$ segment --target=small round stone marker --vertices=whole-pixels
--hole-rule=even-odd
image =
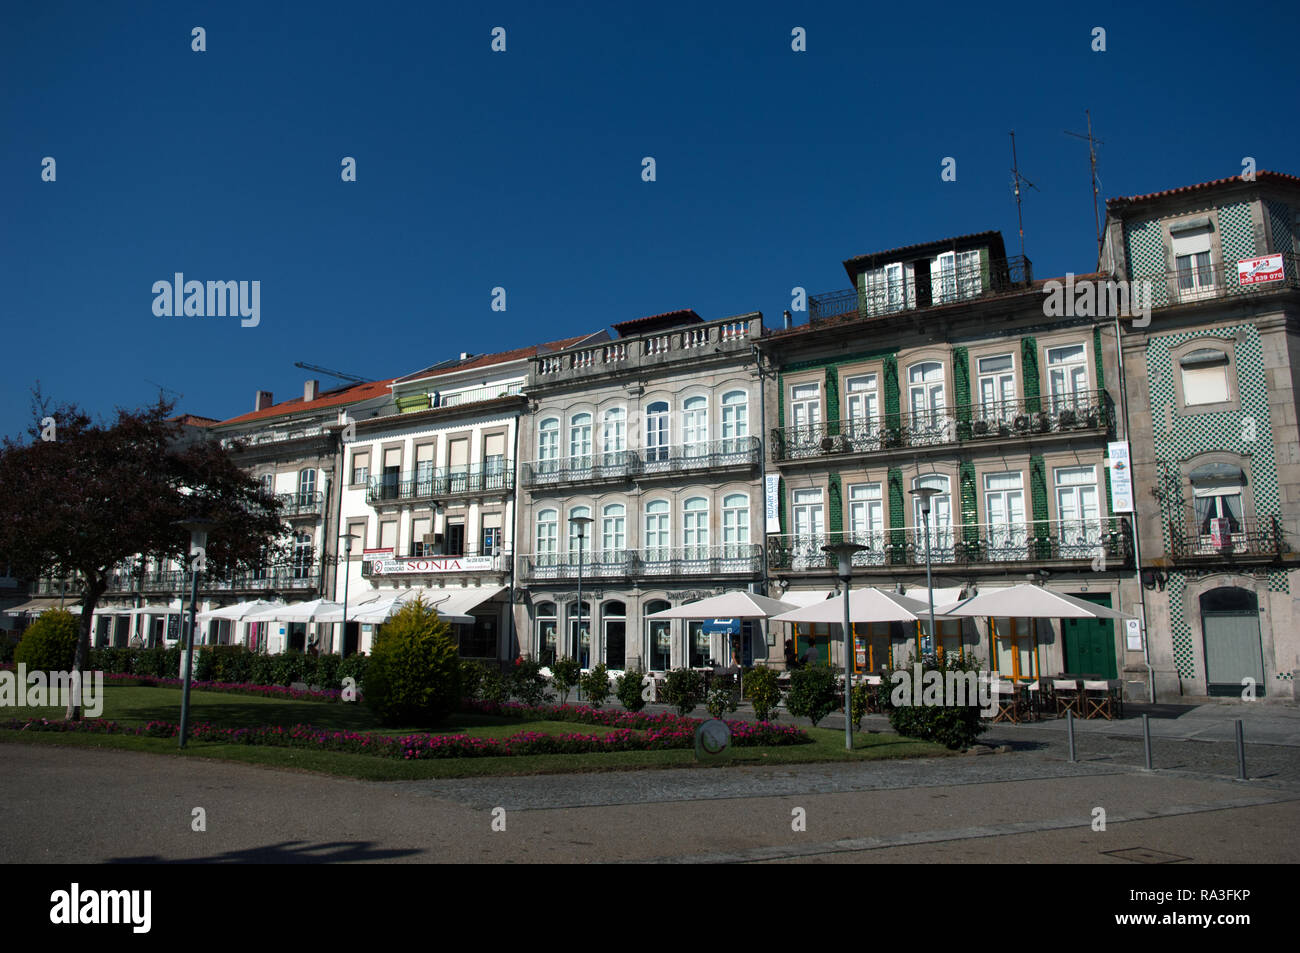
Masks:
[[[731,743],[731,731],[724,721],[716,719],[710,719],[702,723],[697,729],[695,736],[695,751],[697,760],[713,760],[725,755]]]

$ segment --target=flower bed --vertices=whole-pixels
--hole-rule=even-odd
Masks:
[[[318,729],[309,725],[221,728],[203,722],[192,726],[190,738],[221,743],[304,748],[409,760],[435,758],[490,757],[548,754],[580,754],[620,751],[691,749],[699,720],[669,715],[645,717],[665,722],[641,729],[621,727],[600,736],[571,733],[555,735],[526,731],[502,739],[457,735],[419,734],[397,737]],[[155,720],[143,726],[127,727],[105,720],[57,721],[42,719],[0,721],[0,729],[41,732],[64,732],[170,738],[179,734],[179,725]],[[805,732],[789,726],[729,722],[736,746],[810,744]]]
[[[340,701],[343,691],[336,689],[297,689],[276,685],[265,685],[250,683],[237,683],[210,681],[191,681],[191,690],[275,698],[304,701]],[[155,687],[159,686],[179,688],[183,686],[183,680],[177,677],[162,677],[115,673],[104,673],[105,682],[129,683],[145,687]],[[355,697],[359,702],[362,698],[361,692],[356,692]]]

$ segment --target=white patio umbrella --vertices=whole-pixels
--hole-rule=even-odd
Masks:
[[[281,607],[286,604],[281,601],[255,599],[197,613],[197,618],[205,621],[214,619],[236,621],[241,621],[249,616],[264,610]]]
[[[1071,596],[1031,584],[1020,584],[1012,587],[981,592],[971,597],[944,607],[944,614],[960,617],[1015,618],[1033,619],[1046,618],[1088,618],[1118,620],[1134,618],[1130,615]],[[1037,636],[1034,632],[1034,668],[1037,668]]]
[[[737,590],[650,614],[648,618],[697,620],[702,619],[734,619],[739,620],[768,619],[779,613],[795,609],[793,604],[745,591]],[[684,646],[688,661],[690,657],[689,646]],[[729,635],[727,652],[731,651]]]
[[[851,623],[914,621],[928,617],[928,604],[899,594],[872,587],[851,590],[849,602]],[[843,617],[842,595],[779,614],[772,617],[772,621],[799,623],[842,623]]]
[[[1134,618],[1133,616],[1068,595],[1030,584],[1021,584],[1008,588],[986,591],[943,607],[943,615],[969,617],[1039,618],[1090,618],[1120,620]]]
[[[323,622],[341,622],[343,606],[339,603],[324,599],[317,599],[306,602],[289,604],[272,605],[262,609],[250,612],[244,619],[269,620],[296,623]]]

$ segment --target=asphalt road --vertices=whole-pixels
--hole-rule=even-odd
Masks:
[[[10,863],[206,862],[211,863],[404,862],[1009,862],[1151,863],[1156,862],[1297,862],[1300,846],[1277,832],[1300,829],[1300,784],[1285,772],[1242,783],[1213,770],[1162,769],[1150,773],[1094,750],[1083,763],[1068,764],[1047,732],[1041,732],[1019,751],[1006,754],[868,764],[737,767],[511,778],[372,783],[220,762],[116,751],[19,744],[0,744],[0,793],[6,805],[6,823],[0,827],[0,860]],[[1254,746],[1255,760],[1294,765],[1296,748]],[[1203,742],[1165,742],[1168,763],[1187,746]],[[191,830],[196,806],[206,813],[206,832]],[[1105,811],[1105,830],[1095,830],[1098,808]]]

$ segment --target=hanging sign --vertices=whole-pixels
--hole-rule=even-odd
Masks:
[[[766,533],[775,534],[780,532],[779,509],[779,474],[766,475],[765,482],[765,493]]]
[[[1130,513],[1134,512],[1129,447],[1127,441],[1117,441],[1108,443],[1109,473],[1112,513]]]

